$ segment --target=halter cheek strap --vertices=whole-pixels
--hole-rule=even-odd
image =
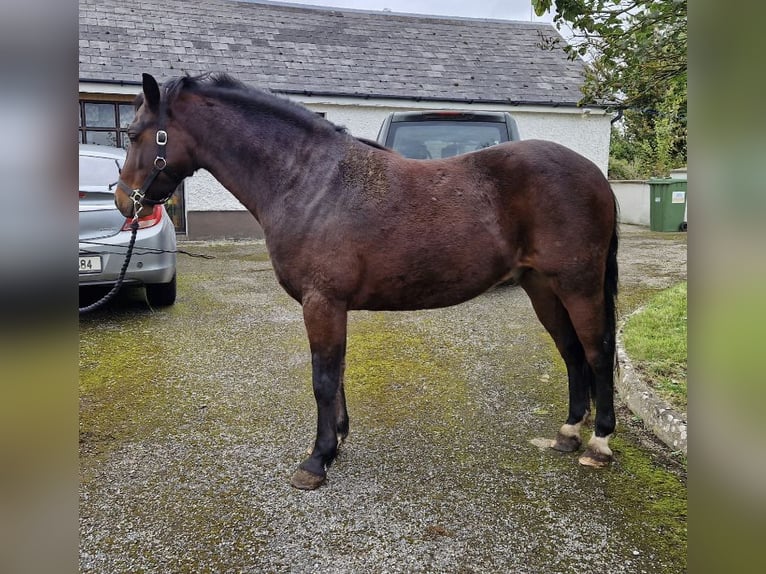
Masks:
[[[177,175],[168,167],[166,157],[166,147],[168,139],[168,135],[164,128],[165,110],[164,106],[161,106],[160,117],[158,124],[159,128],[156,133],[155,140],[157,147],[157,153],[153,163],[153,167],[140,188],[132,188],[125,183],[121,178],[118,181],[118,187],[124,191],[134,203],[134,220],[138,219],[138,213],[142,207],[147,205],[152,206],[166,203],[172,196],[176,186],[173,186],[172,191],[163,198],[158,200],[145,197],[146,194],[158,175],[164,171],[168,176],[180,183],[184,178]]]

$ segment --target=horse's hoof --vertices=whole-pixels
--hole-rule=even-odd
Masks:
[[[613,458],[611,454],[607,454],[588,448],[579,459],[579,463],[582,465],[597,468],[603,468],[608,466],[611,462]]]
[[[317,475],[301,468],[298,468],[294,473],[291,479],[291,485],[296,488],[303,490],[312,490],[316,489],[324,483],[327,475]]]
[[[552,440],[551,448],[557,451],[564,452],[573,452],[577,450],[581,447],[582,441],[580,437],[575,435],[568,436],[559,432],[553,442]]]

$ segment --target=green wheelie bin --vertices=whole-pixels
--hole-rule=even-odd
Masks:
[[[687,180],[666,178],[664,179],[650,179],[648,182],[650,186],[650,227],[651,231],[670,232],[678,232],[686,229],[686,222]]]

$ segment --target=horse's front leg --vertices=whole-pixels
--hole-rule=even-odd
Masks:
[[[317,489],[326,479],[326,470],[336,457],[340,432],[344,439],[348,431],[348,425],[342,388],[342,380],[346,342],[347,312],[344,304],[332,301],[318,295],[304,297],[303,306],[304,320],[309,340],[312,360],[312,375],[313,389],[318,411],[316,440],[310,456],[301,463],[292,477],[291,484],[298,489]]]

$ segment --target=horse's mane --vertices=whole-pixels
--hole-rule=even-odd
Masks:
[[[270,91],[250,86],[224,73],[206,73],[198,76],[185,75],[173,79],[163,84],[166,99],[170,104],[182,92],[192,92],[206,95],[226,102],[248,114],[262,113],[266,109],[273,114],[294,123],[314,126],[320,129],[329,129],[344,133],[348,133],[344,127],[335,125],[317,114],[291,101],[285,97],[275,94]]]
[[[262,90],[257,90],[230,76],[224,73],[205,73],[197,76],[185,75],[169,80],[162,85],[169,102],[176,98],[183,90],[198,91],[205,91],[206,88],[213,90],[230,90],[242,92],[243,97],[250,92],[255,92],[266,93]]]
[[[296,120],[351,136],[358,141],[368,146],[387,151],[391,150],[375,141],[364,138],[353,136],[345,126],[339,126],[284,97],[275,94],[269,91],[250,86],[236,79],[225,73],[205,73],[197,76],[183,75],[165,82],[163,86],[166,102],[171,103],[183,91],[188,90],[194,92],[208,94],[225,100],[243,109],[262,109],[267,106],[278,114]],[[133,102],[137,110],[143,101],[143,94],[139,94]]]

